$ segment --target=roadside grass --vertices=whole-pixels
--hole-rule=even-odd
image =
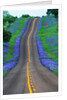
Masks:
[[[54,72],[58,77],[58,72],[55,68],[54,71]]]
[[[13,58],[14,48],[13,48],[15,44],[16,44],[15,39],[20,36],[24,26],[26,21],[27,21],[28,18],[24,18],[24,20],[22,17],[22,19],[18,21],[19,20],[17,20],[20,24],[19,28],[18,28],[14,34],[12,36],[10,40],[10,49],[7,59],[6,57],[6,61],[11,60],[9,59]]]
[[[55,25],[53,25],[49,26],[49,22],[47,27],[46,28],[45,22],[46,21],[44,21],[46,17],[44,17],[41,22],[42,26],[40,30],[39,31],[38,37],[39,35],[42,42],[43,47],[44,46],[46,52],[49,56],[50,58],[48,59],[53,58],[52,60],[58,62],[58,33],[57,26],[58,28],[57,24]],[[58,74],[58,72],[55,68],[54,71],[56,74],[57,76]]]
[[[3,78],[8,72],[7,70],[4,74],[3,72]]]
[[[57,26],[51,26],[51,27],[45,30],[43,28],[39,31],[39,35],[41,38],[42,43],[45,48],[46,52],[48,53],[49,56],[55,58],[58,61],[58,56],[54,54],[59,52],[56,49],[58,49],[58,45],[55,45],[55,44],[54,45],[51,45],[50,41],[48,40],[49,39],[53,37],[54,41],[51,42],[57,42],[57,38],[56,39],[54,39],[56,37],[58,36],[58,32],[56,31]],[[54,50],[55,49],[56,51],[51,52],[51,50]],[[45,32],[46,34],[44,34]],[[51,31],[52,30],[52,31]],[[46,32],[47,32],[47,33]],[[53,43],[52,43],[53,44]],[[56,44],[57,44],[57,43]]]

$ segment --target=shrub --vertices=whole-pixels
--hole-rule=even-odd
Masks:
[[[12,35],[12,33],[8,31],[6,31],[3,27],[3,40],[4,42],[8,42],[10,39]]]

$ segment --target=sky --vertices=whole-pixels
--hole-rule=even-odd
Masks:
[[[18,18],[22,16],[24,14],[29,14],[31,16],[40,16],[40,17],[44,15],[45,17],[47,10],[45,9],[46,10],[39,9],[41,10],[37,9],[39,10],[13,10],[9,11],[8,9],[9,14],[14,15],[12,16],[17,16]]]

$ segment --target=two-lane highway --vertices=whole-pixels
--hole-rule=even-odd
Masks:
[[[21,39],[20,44],[20,51],[19,60],[16,66],[4,77],[3,84],[3,93],[4,95],[9,94],[17,94],[30,93],[47,92],[51,92],[58,91],[58,79],[56,75],[52,72],[50,71],[44,66],[40,63],[39,56],[37,48],[36,34],[38,30],[38,28],[39,18],[31,18],[30,21],[29,21],[25,32]]]

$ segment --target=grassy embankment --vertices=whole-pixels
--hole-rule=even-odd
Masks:
[[[14,49],[13,48],[15,44],[16,46],[15,39],[21,35],[21,32],[24,26],[26,21],[27,21],[28,18],[26,18],[22,19],[24,18],[20,19],[22,20],[16,21],[20,23],[20,25],[16,32],[13,34],[10,40],[11,44],[10,45],[10,51],[8,55],[8,58],[5,60],[11,60],[9,59],[13,58]],[[12,25],[13,25],[13,24],[12,23]]]
[[[39,29],[39,34],[38,35],[40,36],[42,43],[42,44],[45,48],[46,53],[49,55],[49,59],[52,58],[54,58],[51,60],[58,62],[58,27],[56,23],[56,25],[52,25],[50,26],[49,27],[49,22],[47,18],[48,24],[46,25],[45,26],[46,20],[45,21],[46,17],[46,15],[42,20],[41,22],[42,26],[40,30]],[[55,69],[54,68],[54,72],[58,75],[58,71]]]
[[[17,37],[19,37],[20,36],[26,22],[29,18],[21,18],[21,20],[18,20],[18,19],[13,23],[10,25],[9,29],[10,31],[14,31],[14,30],[16,31],[12,33],[12,36],[9,42],[10,42],[10,49],[6,58],[5,61],[7,61],[13,58],[14,56],[14,48],[12,48],[16,45],[16,41],[15,41]],[[8,72],[7,70],[4,74],[3,72],[3,76],[5,76]],[[16,26],[15,23],[19,23],[19,27]]]

